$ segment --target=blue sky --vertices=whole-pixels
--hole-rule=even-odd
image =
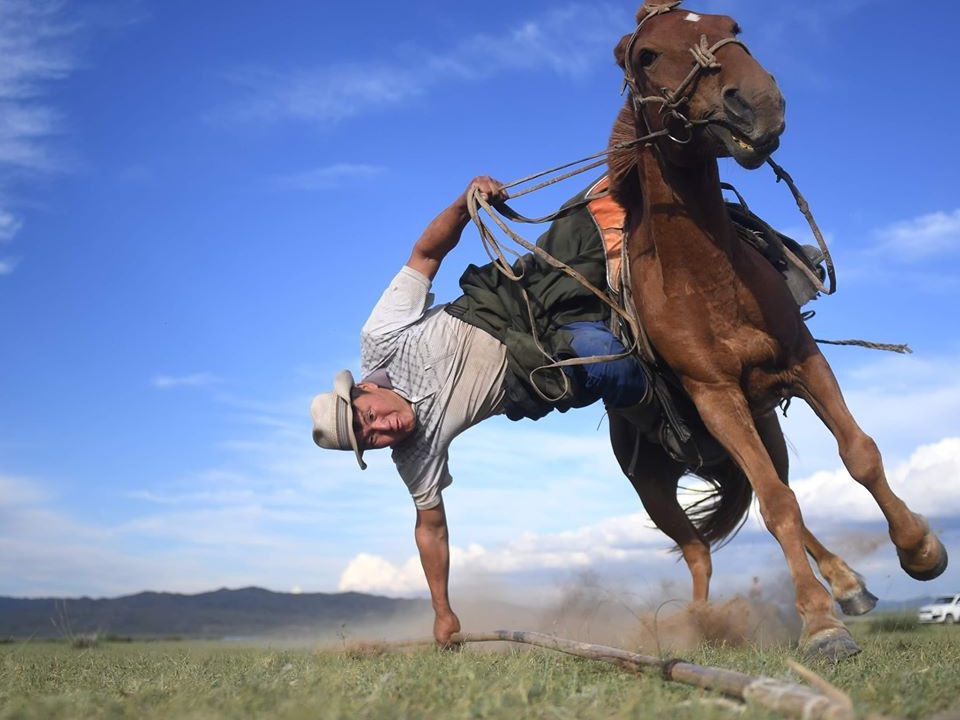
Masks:
[[[254,584],[278,590],[360,589],[400,595],[423,592],[412,533],[414,509],[385,452],[362,474],[347,454],[321,452],[310,441],[309,401],[343,367],[359,370],[358,328],[426,223],[478,173],[510,180],[602,149],[621,100],[612,47],[632,26],[635,3],[488,2],[482,11],[450,4],[267,2],[73,2],[0,0],[0,582],[0,595],[113,595],[146,589],[185,591]],[[952,49],[960,9],[943,0],[907,12],[893,0],[769,4],[763,0],[705,0],[689,8],[735,15],[753,52],[777,78],[787,99],[788,129],[776,157],[796,178],[829,238],[839,269],[839,294],[816,302],[815,335],[910,343],[917,353],[905,358],[852,349],[827,349],[854,411],[881,445],[894,486],[915,508],[932,516],[956,559],[960,557],[960,349],[956,311],[960,297],[960,203],[956,195],[958,156],[950,124],[957,111]],[[669,544],[649,524],[609,452],[601,408],[591,408],[529,424],[492,419],[457,440],[451,454],[454,485],[445,494],[452,532],[454,598],[477,583],[515,597],[546,591],[586,568],[638,593],[669,579],[686,595],[685,570],[664,553]],[[956,590],[960,583],[957,561],[938,582],[921,585],[900,574],[876,506],[842,471],[830,437],[797,402],[784,424],[793,447],[793,478],[809,525],[849,557],[877,594],[891,599]],[[742,535],[716,556],[715,586],[729,592],[745,587],[753,574],[782,574],[783,560],[754,516]],[[749,174],[724,161],[723,173],[771,223],[806,240],[808,234],[788,192],[764,168]],[[461,268],[486,258],[470,227],[434,283],[439,300],[454,299]],[[586,184],[576,180],[516,203],[526,215],[547,212]]]

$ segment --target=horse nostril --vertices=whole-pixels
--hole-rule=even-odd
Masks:
[[[755,118],[755,114],[753,108],[744,99],[737,87],[725,87],[722,92],[723,98],[723,103],[730,120],[741,126],[743,130],[749,131],[753,126]]]

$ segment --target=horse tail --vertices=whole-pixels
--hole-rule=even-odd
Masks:
[[[700,468],[695,474],[710,486],[702,491],[704,496],[683,508],[704,541],[713,549],[721,547],[731,540],[743,526],[753,498],[753,491],[745,474],[729,457],[725,457],[721,462],[713,466]]]

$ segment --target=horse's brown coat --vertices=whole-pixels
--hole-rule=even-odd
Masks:
[[[731,154],[746,167],[754,167],[775,147],[784,128],[784,103],[773,78],[740,45],[728,44],[716,53],[721,67],[702,71],[680,109],[689,120],[713,123],[696,127],[688,145],[660,138],[649,145],[614,155],[610,163],[612,192],[628,212],[626,233],[631,284],[638,315],[658,355],[676,374],[694,402],[706,426],[746,476],[758,498],[763,519],[783,549],[796,592],[796,605],[804,624],[803,639],[815,650],[837,659],[858,650],[833,610],[833,600],[811,571],[804,549],[814,556],[838,597],[863,592],[861,580],[838,558],[830,553],[806,530],[794,494],[786,484],[786,455],[773,409],[782,398],[797,396],[807,401],[836,437],[842,459],[851,475],[872,493],[886,518],[903,567],[913,576],[926,579],[944,570],[946,551],[921,517],[914,515],[889,487],[875,443],[859,427],[846,407],[831,369],[807,329],[782,278],[756,251],[740,242],[724,208],[716,157]],[[647,97],[676,88],[691,69],[691,49],[705,36],[710,44],[734,35],[737,25],[730,17],[703,15],[698,23],[686,22],[682,12],[669,12],[649,19],[630,46],[636,86]],[[711,565],[707,546],[676,502],[676,482],[683,468],[664,460],[653,446],[644,446],[633,482],[653,520],[677,542],[694,575],[694,600],[706,600]],[[612,142],[638,137],[637,126],[656,131],[677,118],[661,114],[656,104],[646,105],[640,118],[629,99],[614,126]],[[625,470],[637,448],[634,431],[613,413],[610,430],[617,456]],[[622,68],[628,35],[614,51]],[[647,14],[647,5],[638,12],[638,22]]]

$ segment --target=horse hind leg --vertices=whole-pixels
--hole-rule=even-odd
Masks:
[[[873,609],[877,602],[877,598],[867,590],[862,576],[850,568],[842,558],[828,550],[812,533],[804,524],[803,531],[803,542],[808,554],[813,558],[822,576],[830,584],[832,596],[839,604],[842,612],[849,616],[863,615]],[[782,430],[775,410],[756,419],[757,430],[770,456],[779,477],[784,484],[789,484],[789,458]]]
[[[654,524],[678,546],[690,573],[692,581],[692,600],[694,604],[704,604],[708,601],[712,564],[709,547],[700,535],[678,502],[676,493],[678,481],[685,469],[666,454],[660,447],[646,441],[632,424],[612,412],[609,416],[611,443],[616,457],[624,473],[630,481]]]
[[[814,347],[809,357],[799,366],[797,394],[804,398],[836,438],[841,458],[850,475],[870,492],[887,520],[890,538],[896,547],[901,566],[912,578],[919,580],[931,580],[942,574],[946,568],[948,560],[946,550],[923,516],[913,513],[891,489],[886,478],[881,457],[875,442],[858,425],[846,405],[834,374],[822,354]]]

